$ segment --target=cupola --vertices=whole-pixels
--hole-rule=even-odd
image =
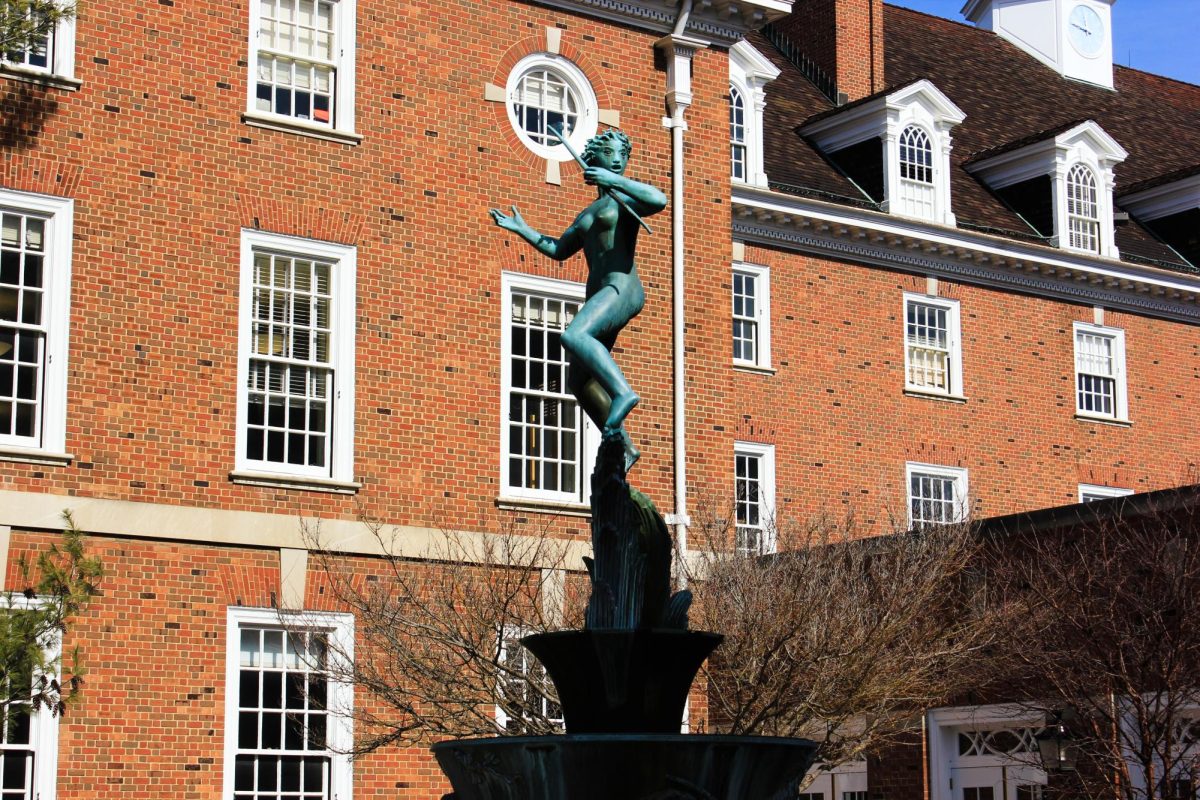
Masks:
[[[969,20],[980,27],[992,31],[1050,67],[1065,77],[1113,89],[1112,0],[969,0],[961,11]]]

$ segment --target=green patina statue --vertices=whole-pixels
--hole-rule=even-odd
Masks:
[[[641,218],[663,211],[668,199],[659,189],[624,176],[631,151],[630,139],[622,132],[611,128],[588,141],[583,156],[585,182],[598,188],[599,195],[557,239],[540,233],[525,222],[515,205],[510,216],[495,208],[489,212],[497,225],[521,236],[541,253],[560,262],[583,250],[589,269],[585,302],[562,335],[562,343],[570,358],[569,387],[588,416],[609,437],[619,435],[624,443],[626,470],[640,457],[624,428],[624,419],[640,401],[610,353],[618,334],[643,308],[645,297],[634,259]]]

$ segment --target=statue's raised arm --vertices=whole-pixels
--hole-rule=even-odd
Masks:
[[[641,311],[645,298],[634,257],[641,219],[664,210],[668,199],[659,189],[624,176],[631,149],[630,141],[624,133],[612,128],[590,139],[583,152],[585,182],[598,188],[598,198],[579,213],[570,226],[557,238],[533,230],[514,205],[510,216],[495,208],[489,212],[497,225],[518,235],[547,257],[561,261],[582,250],[589,266],[585,302],[563,333],[562,343],[569,356],[569,388],[591,420],[604,431],[605,436],[620,436],[624,442],[627,470],[639,456],[624,427],[625,418],[640,400],[612,357],[611,350],[620,331]]]

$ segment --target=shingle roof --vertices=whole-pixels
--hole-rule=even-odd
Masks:
[[[984,29],[893,6],[885,6],[885,79],[889,92],[925,77],[966,113],[966,120],[954,130],[951,185],[954,212],[961,227],[988,230],[1023,239],[1036,238],[1030,227],[964,167],[970,161],[1062,132],[1091,118],[1128,151],[1130,157],[1116,168],[1117,195],[1138,184],[1142,189],[1167,175],[1195,169],[1200,156],[1200,87],[1117,65],[1114,73],[1115,91],[1064,78],[1002,38]],[[794,131],[800,124],[837,109],[760,34],[752,34],[750,41],[783,71],[768,88],[764,147],[768,177],[778,190],[800,193],[815,192],[863,203],[864,195]],[[1182,258],[1134,221],[1117,229],[1117,243],[1124,259],[1183,265]]]

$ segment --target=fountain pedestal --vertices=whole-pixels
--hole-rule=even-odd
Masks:
[[[455,791],[444,800],[793,800],[817,748],[807,740],[764,737],[685,735],[680,733],[688,692],[701,665],[723,639],[719,634],[686,630],[690,592],[670,593],[670,538],[664,522],[649,500],[626,483],[622,439],[611,435],[602,443],[592,478],[592,559],[585,559],[592,585],[584,629],[531,635],[520,640],[540,660],[554,684],[564,716],[567,735],[446,741],[432,748]]]

